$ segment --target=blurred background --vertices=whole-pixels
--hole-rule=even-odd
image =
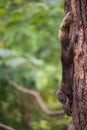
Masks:
[[[36,91],[41,97],[48,110],[53,111],[62,109],[61,105],[58,101],[56,96],[56,92],[61,82],[61,75],[62,69],[61,71],[60,50],[60,44],[57,37],[58,33],[59,26],[64,14],[63,0],[0,0],[0,122],[16,129],[17,130],[66,130],[68,126],[72,119],[64,115],[50,117],[43,112],[37,102],[34,96],[28,94],[28,95],[14,88],[12,84],[15,83],[23,88],[26,88],[30,90]],[[1,127],[0,130],[4,130]]]

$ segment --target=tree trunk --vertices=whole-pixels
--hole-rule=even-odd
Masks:
[[[71,25],[70,26],[70,33],[69,35],[70,39],[73,39],[75,35],[78,36],[77,40],[74,45],[74,49],[73,66],[73,89],[72,87],[73,95],[73,100],[71,108],[72,112],[71,117],[72,115],[73,121],[73,123],[75,127],[75,130],[87,130],[87,0],[64,0],[65,13],[71,11],[73,15],[73,20]]]
[[[69,28],[70,29],[69,33],[69,37],[70,41],[74,41],[73,40],[76,36],[76,39],[74,43],[73,52],[73,62],[71,66],[69,65],[68,69],[64,68],[64,64],[63,66],[63,72],[67,73],[66,75],[65,73],[66,78],[65,77],[64,79],[64,73],[62,76],[63,76],[62,81],[63,83],[61,91],[63,91],[63,95],[62,92],[58,92],[58,99],[59,99],[65,107],[64,109],[67,107],[63,99],[64,98],[63,96],[64,92],[66,94],[64,86],[67,87],[66,82],[70,87],[70,80],[73,80],[72,81],[72,96],[73,94],[72,104],[71,104],[69,113],[72,117],[73,119],[73,123],[75,128],[73,129],[78,130],[87,130],[87,0],[64,0],[65,13],[66,15],[69,11],[72,12],[73,17],[72,22]],[[69,78],[69,76],[68,77],[66,76],[69,75],[70,74],[71,79]],[[69,68],[73,68],[73,72],[72,69]],[[65,82],[66,79],[68,80]],[[70,71],[72,71],[71,74]],[[64,38],[63,41],[64,43]],[[62,52],[63,54],[63,49]],[[67,91],[69,88],[68,86],[68,88]],[[64,29],[63,27],[62,29]],[[65,63],[61,63],[63,64]],[[62,99],[61,97],[62,95]]]

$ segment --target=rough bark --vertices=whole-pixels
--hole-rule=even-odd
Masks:
[[[75,130],[75,128],[73,124],[70,124],[70,127],[69,125],[68,130]]]
[[[71,107],[71,111],[72,111],[71,115],[73,119],[73,123],[75,128],[73,129],[78,130],[87,130],[87,0],[64,0],[64,2],[65,14],[71,11],[73,15],[73,20],[71,25],[70,26],[69,38],[73,41],[74,37],[77,36],[77,39],[74,45],[73,51],[74,53],[73,61],[72,65],[71,74],[70,76],[72,77],[72,87],[73,99]]]
[[[72,7],[76,5],[77,8],[75,8],[76,11],[74,13],[76,12],[76,15],[75,20],[77,24],[76,23],[76,27],[78,35],[78,41],[75,46],[74,51],[75,55],[74,60],[74,78],[73,95],[73,104],[72,108],[73,112],[72,115],[75,127],[75,129],[82,130],[87,130],[87,102],[86,104],[87,100],[87,35],[86,37],[87,29],[87,0],[81,1],[83,0],[79,0],[75,2],[75,0],[72,0],[73,4],[73,6]]]

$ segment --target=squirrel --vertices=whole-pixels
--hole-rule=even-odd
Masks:
[[[64,112],[68,115],[71,115],[71,106],[73,97],[72,94],[72,88],[73,80],[72,82],[73,78],[72,70],[73,54],[73,42],[71,42],[71,40],[69,38],[70,25],[73,20],[73,17],[71,12],[68,12],[64,18],[60,26],[59,34],[58,37],[61,43],[61,54],[62,70],[62,81],[61,85],[60,90],[57,91],[57,96],[58,100],[62,103],[64,108]]]

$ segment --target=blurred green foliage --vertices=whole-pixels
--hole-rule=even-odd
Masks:
[[[0,121],[10,126],[11,126],[17,130],[59,130],[66,130],[67,125],[70,121],[70,118],[63,116],[58,116],[53,118],[49,117],[42,112],[37,104],[35,99],[32,96],[26,95],[16,90],[11,86],[10,82],[7,82],[5,79],[9,77],[10,81],[13,81],[27,88],[38,91],[43,99],[47,107],[52,111],[56,110],[61,109],[61,104],[57,100],[56,96],[56,92],[60,84],[61,80],[61,74],[60,51],[60,45],[57,37],[58,33],[59,26],[63,16],[63,0],[6,0],[1,0],[0,3]]]

